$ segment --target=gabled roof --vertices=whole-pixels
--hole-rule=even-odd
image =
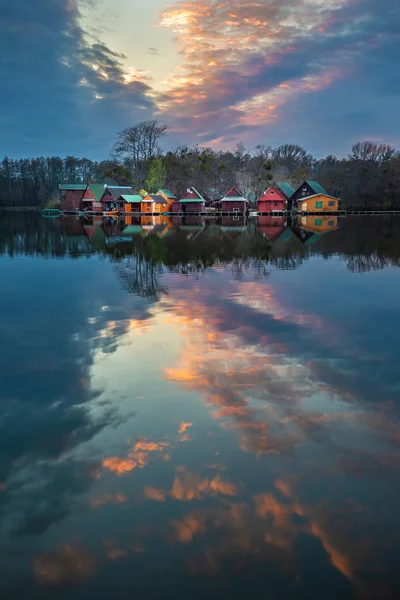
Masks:
[[[181,198],[180,202],[187,202],[185,203],[192,202],[205,202],[205,200],[201,194],[193,187],[189,187],[185,195]]]
[[[163,194],[169,199],[175,200],[176,198],[176,196],[169,190],[165,188],[159,190],[158,194]]]
[[[247,202],[246,198],[242,195],[238,188],[234,186],[228,192],[220,201],[245,201]]]
[[[128,195],[124,194],[120,196],[116,199],[118,200],[121,198],[127,203],[140,203],[142,200],[142,196],[138,195]]]
[[[282,201],[286,201],[286,196],[279,186],[277,185],[273,185],[268,188],[258,199],[258,201],[269,201],[270,197],[268,196],[268,192],[270,192],[270,190],[275,190],[279,195],[282,199]]]
[[[158,203],[167,204],[167,202],[165,198],[160,194],[150,194],[145,198],[149,197],[154,201],[152,202]]]
[[[92,184],[88,184],[88,186],[91,190],[93,194],[96,201],[101,201],[102,198],[106,190],[106,186],[103,184],[90,183]]]
[[[293,195],[295,191],[289,183],[285,182],[277,182],[276,184],[279,189],[283,192],[286,198],[287,199],[288,199]]]
[[[307,184],[314,190],[315,194],[322,194],[327,195],[327,193],[326,191],[320,183],[316,181],[306,181]]]
[[[106,190],[109,190],[113,195],[116,198],[124,194],[130,195],[134,195],[134,191],[131,186],[106,186]]]
[[[339,199],[335,197],[331,196],[325,192],[320,192],[322,193],[311,194],[313,195],[303,197],[297,200],[297,202],[302,202],[306,200],[308,200],[321,196],[323,196],[330,199],[339,201]]]
[[[60,184],[59,187],[60,190],[68,190],[85,191],[87,187],[87,184],[83,184],[79,183],[80,184]]]

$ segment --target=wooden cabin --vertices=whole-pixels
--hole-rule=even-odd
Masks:
[[[275,241],[283,232],[287,226],[287,216],[258,216],[258,227],[259,231],[263,233],[271,242]]]
[[[145,214],[161,214],[166,211],[166,208],[168,204],[167,200],[160,194],[149,194],[143,198],[141,204],[141,212]]]
[[[257,201],[258,208],[258,212],[263,213],[283,212],[288,210],[290,199],[294,191],[290,184],[283,182],[278,182],[269,188]]]
[[[323,194],[321,193],[302,198],[297,201],[297,208],[298,212],[307,213],[330,212],[337,212],[339,207],[339,199],[338,199],[327,194]]]
[[[142,196],[138,195],[131,195],[123,194],[118,197],[116,203],[117,201],[118,212],[123,214],[130,213],[141,213],[141,208]]]
[[[104,207],[105,212],[118,210],[118,206],[117,202],[121,195],[134,195],[134,190],[129,186],[122,186],[106,185],[104,194],[102,200]]]
[[[168,212],[166,213],[172,212],[172,206],[177,199],[175,195],[169,190],[165,188],[163,188],[157,192],[157,195],[161,195],[165,200],[166,204],[164,208],[164,212]]]
[[[188,188],[186,194],[179,200],[180,208],[179,212],[186,213],[203,213],[205,209],[205,200],[201,194],[193,187]]]
[[[319,182],[315,181],[304,181],[293,193],[291,197],[291,206],[297,207],[298,200],[300,199],[318,194],[327,194],[326,190],[323,187]]]
[[[87,185],[85,184],[59,184],[60,198],[60,210],[66,212],[75,212],[80,210],[82,198],[85,192]]]
[[[215,208],[220,211],[224,213],[242,214],[246,213],[247,207],[247,200],[240,191],[236,187],[232,187],[225,195],[223,198],[214,203]]]
[[[86,186],[86,189],[82,199],[81,206],[84,211],[95,212],[104,212],[104,206],[102,201],[107,185],[95,183],[91,183]]]

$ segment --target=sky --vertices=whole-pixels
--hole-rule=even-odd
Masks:
[[[232,149],[240,140],[250,149],[259,144],[275,146],[285,143],[298,143],[317,157],[332,154],[345,157],[354,142],[368,139],[400,146],[400,82],[398,60],[400,49],[400,3],[396,0],[31,0],[0,0],[0,70],[3,84],[0,96],[0,156],[76,155],[96,159],[107,159],[118,131],[140,121],[155,118],[170,126],[166,147],[197,144],[220,149]]]

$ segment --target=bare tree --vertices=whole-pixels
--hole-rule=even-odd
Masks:
[[[112,151],[112,157],[130,167],[136,180],[142,180],[145,176],[148,163],[151,159],[155,158],[161,154],[160,140],[165,136],[169,125],[163,124],[156,120],[142,122],[133,127],[129,127],[119,132]]]
[[[396,153],[396,149],[389,144],[378,143],[371,141],[362,141],[364,142],[359,142],[353,145],[352,152],[349,156],[350,159],[369,161],[380,163],[390,160]]]

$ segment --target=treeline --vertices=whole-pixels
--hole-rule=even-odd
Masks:
[[[144,189],[152,193],[163,187],[171,189],[178,197],[183,194],[188,186],[195,185],[210,201],[219,198],[235,183],[252,203],[274,181],[288,181],[295,189],[304,179],[317,180],[333,195],[339,197],[346,208],[377,208],[381,209],[400,208],[400,152],[391,145],[365,141],[355,144],[346,158],[339,159],[333,156],[317,159],[300,146],[287,144],[274,148],[260,144],[250,152],[241,142],[231,151],[216,151],[210,148],[182,146],[164,153],[161,148],[161,140],[166,135],[168,127],[152,120],[119,132],[109,160],[97,162],[84,158],[68,157],[64,159],[57,157],[12,160],[6,157],[0,162],[0,207],[40,207],[58,199],[58,187],[60,183],[85,183],[94,181],[132,186],[138,192]]]

